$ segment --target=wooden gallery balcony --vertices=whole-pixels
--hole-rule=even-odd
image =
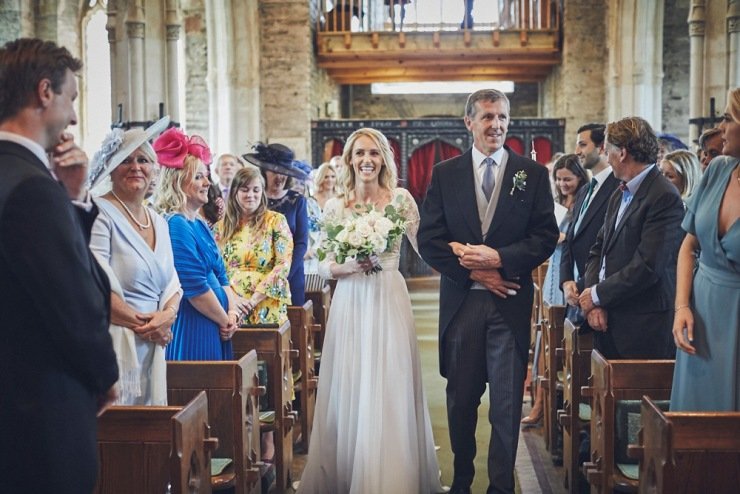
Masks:
[[[367,84],[375,82],[451,81],[458,80],[510,80],[516,82],[534,82],[544,80],[554,66],[560,63],[560,2],[556,0],[477,0],[474,15],[465,12],[465,2],[460,0],[327,0],[322,0],[323,13],[317,21],[317,62],[338,84]]]

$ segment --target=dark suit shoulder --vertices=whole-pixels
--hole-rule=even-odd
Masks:
[[[442,161],[436,164],[433,168],[439,173],[444,171],[462,166],[472,163],[472,149],[468,149],[467,151],[460,155]]]
[[[668,200],[673,199],[675,203],[683,204],[680,194],[674,185],[659,172],[658,172],[656,167],[651,173],[652,176],[647,177],[646,180],[650,179],[650,183],[646,184],[648,189],[646,193],[648,197],[652,196],[659,200]]]

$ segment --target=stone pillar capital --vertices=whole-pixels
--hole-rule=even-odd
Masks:
[[[177,41],[180,36],[180,24],[174,24],[172,25],[166,25],[166,37],[167,41]]]
[[[729,3],[726,17],[727,23],[727,30],[728,34],[735,33],[740,33],[740,0],[734,0]]]
[[[145,24],[142,22],[135,22],[129,21],[126,22],[127,34],[129,38],[139,38],[143,39],[145,32]]]
[[[705,0],[692,0],[690,7],[688,19],[689,29],[689,36],[705,36],[705,23],[706,19],[705,4]]]

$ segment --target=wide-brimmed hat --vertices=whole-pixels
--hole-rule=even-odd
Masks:
[[[267,145],[262,143],[258,143],[253,146],[253,153],[242,154],[242,157],[249,162],[259,167],[275,173],[293,177],[302,180],[307,179],[307,174],[299,168],[295,159],[293,151],[288,147],[278,143],[274,143]]]
[[[165,130],[169,124],[170,120],[169,116],[165,116],[146,129],[137,128],[126,131],[119,128],[113,129],[105,138],[100,148],[95,154],[91,163],[91,169],[88,179],[88,186],[91,190],[101,184],[122,161],[143,145]]]

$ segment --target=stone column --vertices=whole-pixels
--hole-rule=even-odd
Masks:
[[[726,17],[727,21],[728,45],[728,55],[729,59],[728,74],[729,78],[728,82],[730,88],[740,87],[740,0],[730,0]]]
[[[110,59],[111,89],[111,113],[113,122],[117,122],[119,117],[116,99],[118,87],[117,88],[118,74],[116,61],[117,55],[116,46],[117,48],[117,33],[116,29],[117,19],[117,0],[109,0],[107,7],[107,19],[106,28],[108,36]]]
[[[219,2],[205,2],[208,45],[208,68],[207,78],[209,121],[209,142],[217,154],[232,153],[232,136],[235,107],[232,76],[235,71],[233,37],[235,33],[233,22],[233,5],[231,0],[223,0]]]
[[[41,0],[38,4],[35,20],[36,37],[43,39],[58,42],[57,35],[58,35],[57,28],[57,2],[52,0]]]
[[[647,120],[656,131],[660,131],[662,124],[662,86],[663,2],[654,2],[650,0],[626,0],[614,6],[609,5],[609,55],[608,104],[607,109],[609,122],[630,115],[637,115]],[[625,22],[625,19],[634,19],[634,22]]]
[[[129,5],[128,17],[126,24],[129,48],[129,80],[130,102],[130,112],[128,120],[135,122],[142,122],[146,120],[145,113],[145,99],[144,48],[145,22],[144,12],[142,0],[133,0]]]
[[[688,19],[690,42],[690,79],[689,102],[689,112],[690,118],[697,118],[703,116],[704,73],[704,50],[706,14],[705,9],[705,0],[692,0]],[[698,137],[700,132],[698,126],[689,125],[689,143],[694,142]]]
[[[167,0],[166,7],[166,46],[167,68],[166,76],[167,84],[167,100],[165,112],[171,116],[171,121],[180,123],[179,100],[179,60],[177,43],[179,39],[181,25],[178,13],[178,0]]]

